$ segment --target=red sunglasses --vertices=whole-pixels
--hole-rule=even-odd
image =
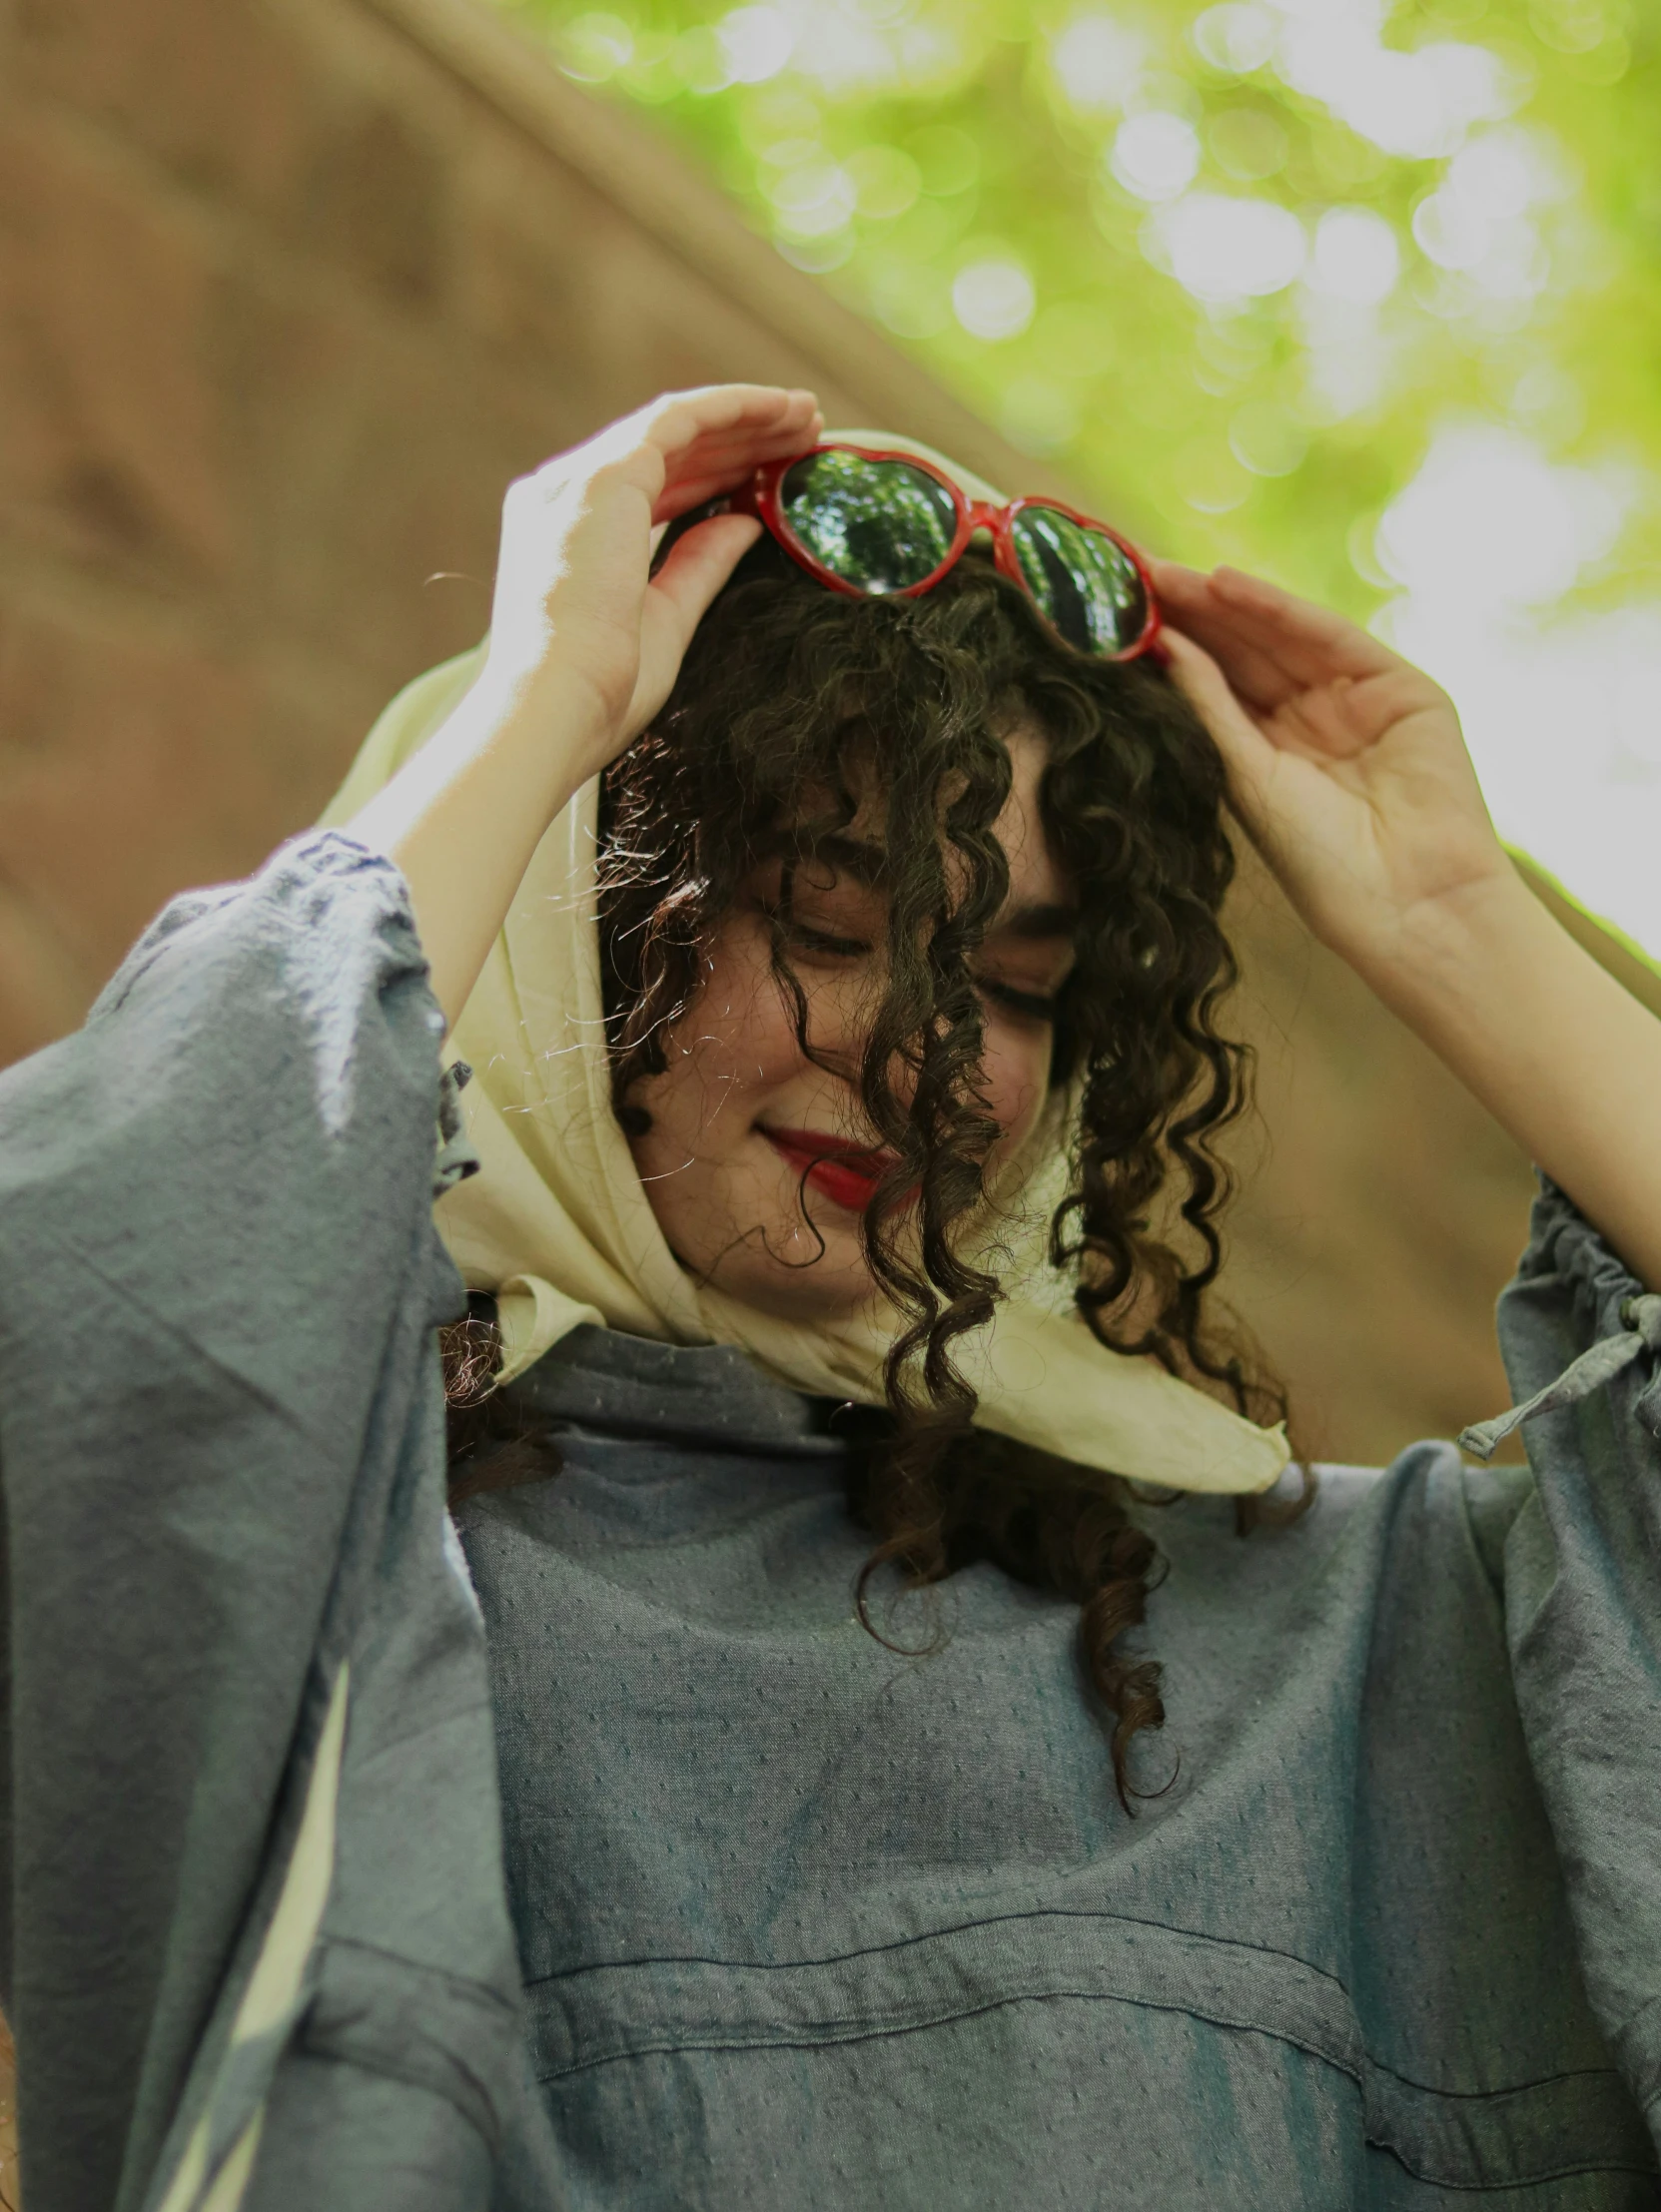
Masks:
[[[732,510],[755,514],[789,555],[825,587],[849,595],[916,596],[933,588],[960,560],[977,529],[991,532],[997,569],[1026,592],[1047,624],[1065,643],[1092,657],[1124,662],[1149,653],[1164,661],[1160,615],[1149,570],[1137,549],[1107,525],[1055,500],[1031,495],[1002,504],[972,499],[940,467],[913,454],[831,441],[764,465],[731,500]]]

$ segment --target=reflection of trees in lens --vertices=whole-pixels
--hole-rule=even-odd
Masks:
[[[925,472],[901,462],[878,462],[835,451],[806,457],[787,472],[781,486],[781,503],[793,533],[823,567],[866,592],[891,592],[917,584],[939,567],[950,549],[956,530],[956,508],[948,490]]]
[[[1128,555],[1105,533],[1085,528],[1052,509],[1024,508],[1013,523],[1012,534],[1021,569],[1042,611],[1067,642],[1086,652],[1113,653],[1126,649],[1140,636],[1147,619],[1146,598],[1139,573]]]

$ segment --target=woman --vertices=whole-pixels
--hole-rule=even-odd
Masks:
[[[722,386],[661,400],[509,493],[489,646],[396,706],[343,795],[351,837],[302,840],[249,887],[179,905],[140,947],[81,1038],[11,1080],[3,1224],[19,1281],[64,1321],[67,1356],[29,1382],[14,1295],[0,1380],[13,1610],[14,2011],[30,2203],[406,2205],[1633,2205],[1655,2202],[1658,1622],[1652,1380],[1661,1196],[1641,1130],[1661,1065],[1656,1029],[1530,901],[1491,834],[1447,701],[1365,635],[1245,578],[1155,568],[1169,654],[1109,536],[1022,545],[1004,505],[948,467],[881,481],[998,530],[1006,577],[971,553],[912,600],[829,588],[873,513],[857,477],[776,476],[820,439],[810,395]],[[1473,1086],[1552,1176],[1502,1324],[1514,1379],[1533,1390],[1596,1346],[1530,1430],[1531,1473],[1466,1469],[1448,1446],[1416,1446],[1381,1477],[1329,1472],[1312,1507],[1243,1543],[1236,1529],[1285,1464],[1268,1391],[1207,1322],[1221,1184],[1206,1140],[1240,1102],[1241,1060],[1220,1035],[1223,774],[1233,805],[1309,922]],[[436,1036],[477,1069],[465,1136],[446,1089],[441,1208],[496,1384],[456,1462],[469,1583],[444,1564],[430,1323],[456,1310],[423,1204]],[[658,529],[730,496],[763,514],[712,512],[652,559]]]

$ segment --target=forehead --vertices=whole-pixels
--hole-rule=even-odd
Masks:
[[[1038,733],[1022,729],[1004,734],[1011,761],[1012,789],[993,827],[1009,866],[1009,895],[998,928],[1030,939],[1072,935],[1077,925],[1076,889],[1054,854],[1043,826],[1040,788],[1049,753]],[[889,865],[880,834],[881,797],[869,791],[846,830],[817,835],[800,822],[773,847],[773,861],[852,880],[880,894],[888,889]]]
[[[1041,737],[1030,728],[1019,727],[1004,736],[1012,767],[1012,790],[994,827],[1010,868],[1010,908],[1032,907],[1051,908],[1071,904],[1074,891],[1045,834],[1040,803],[1040,788],[1049,753]]]

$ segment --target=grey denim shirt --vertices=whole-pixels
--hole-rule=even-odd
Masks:
[[[821,1416],[725,1350],[679,1350],[583,1331],[512,1387],[562,1446],[558,1479],[471,1500],[459,1517],[476,1602],[446,1540],[433,1326],[460,1298],[430,1221],[438,1101],[435,1013],[397,874],[336,834],[293,845],[249,884],[176,904],[141,944],[80,1034],[0,1079],[0,1464],[7,1549],[0,1984],[19,2039],[24,2198],[33,2212],[207,2205],[356,2212],[592,2207],[1468,2207],[1534,2212],[1654,2205],[1661,1981],[1661,1387],[1647,1347],[1592,1397],[1529,1424],[1530,1470],[1471,1470],[1447,1444],[1414,1445],[1386,1471],[1326,1470],[1317,1507],[1292,1529],[1237,1538],[1224,1500],[1149,1510],[1169,1567],[1142,1641],[1166,1665],[1167,1728],[1137,1740],[1138,1812],[1125,1815],[1075,1653],[1076,1609],[976,1566],[928,1600],[876,1585],[877,1642],[852,1617],[851,1586],[868,1544],[847,1518],[841,1450]],[[1547,1189],[1500,1330],[1519,1398],[1622,1325],[1633,1281],[1562,1197]],[[309,1802],[343,1661],[351,1682],[330,1890],[293,2002],[255,2038],[235,2032]]]

